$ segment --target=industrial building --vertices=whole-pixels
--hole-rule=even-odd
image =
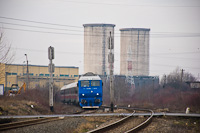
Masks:
[[[109,51],[108,48],[110,32],[113,39],[114,41],[114,29],[115,25],[113,24],[86,24],[82,25],[84,26],[84,73],[91,72],[101,75],[109,75],[109,70],[108,55]]]
[[[121,33],[120,44],[120,73],[121,75],[132,76],[148,76],[149,74],[149,35],[150,29],[140,28],[124,28],[120,29]]]
[[[34,65],[28,65],[29,74],[27,79],[27,65],[25,64],[1,64],[1,71],[3,71],[1,77],[0,84],[4,84],[4,87],[7,88],[11,87],[12,84],[17,84],[20,86],[25,82],[29,81],[28,82],[29,84],[29,88],[41,87],[45,87],[49,82],[50,75],[48,70],[48,66]],[[53,74],[54,85],[60,88],[65,85],[70,83],[78,81],[79,75],[79,68],[77,67],[57,66],[55,67],[55,71]]]

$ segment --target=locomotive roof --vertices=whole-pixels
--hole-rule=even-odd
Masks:
[[[82,76],[97,76],[97,75],[91,72],[87,72],[89,73],[86,73]]]
[[[79,80],[100,80],[102,79],[98,76],[81,76]]]
[[[79,82],[73,82],[75,83],[71,83],[67,85],[65,85],[59,90],[63,90],[71,88],[77,87],[77,83]]]

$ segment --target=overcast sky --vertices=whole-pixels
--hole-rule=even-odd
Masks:
[[[29,63],[33,65],[48,65],[49,62],[47,50],[49,46],[53,46],[55,49],[55,58],[53,61],[56,66],[74,66],[79,67],[80,74],[83,74],[84,66],[83,58],[84,52],[84,47],[83,24],[92,23],[104,23],[115,24],[115,66],[114,73],[119,75],[120,63],[120,35],[119,28],[150,28],[150,75],[152,76],[168,74],[178,66],[187,72],[191,72],[196,77],[200,76],[200,0],[0,0],[0,26],[3,31],[6,42],[12,44],[12,52],[15,52],[15,59],[13,63],[22,64],[25,60],[24,54],[28,55]]]

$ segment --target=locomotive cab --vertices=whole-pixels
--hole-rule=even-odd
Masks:
[[[88,76],[89,75],[84,75],[81,77],[80,78],[78,82],[79,94],[79,103],[82,108],[100,108],[98,107],[102,105],[102,81],[100,77],[96,75],[92,75]]]

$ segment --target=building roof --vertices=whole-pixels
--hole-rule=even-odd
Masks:
[[[98,76],[82,76],[78,79],[81,80],[100,80],[102,79]]]
[[[84,27],[115,27],[115,25],[114,24],[110,24],[98,23],[93,23],[89,24],[83,24]]]
[[[80,67],[70,66],[55,66],[55,68],[78,68]],[[26,64],[5,64],[7,65],[20,66],[26,66]],[[47,67],[49,66],[41,65],[33,65],[29,64],[28,66],[42,67]]]
[[[150,31],[150,29],[148,28],[121,28],[120,31]]]

